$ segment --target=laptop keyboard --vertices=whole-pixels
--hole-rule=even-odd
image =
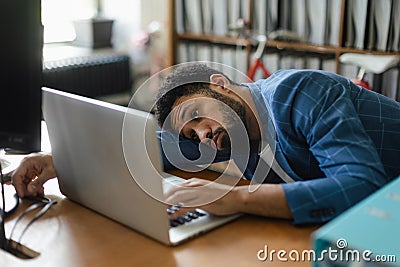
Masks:
[[[207,215],[207,213],[206,212],[199,209],[195,209],[193,210],[188,212],[182,215],[175,219],[170,220],[170,226],[173,227],[177,227],[181,225],[187,224],[191,222],[195,221]],[[183,179],[183,178],[172,176],[169,174],[165,174],[164,177],[163,185],[164,187],[164,192],[168,186],[175,184],[179,184],[186,180]],[[167,213],[170,215],[174,213],[181,208],[181,205],[177,204],[176,204],[167,209]]]
[[[197,209],[190,211],[182,215],[175,219],[170,220],[170,225],[171,227],[175,227],[189,223],[198,219],[202,217],[207,215],[205,212]],[[167,213],[170,215],[176,212],[180,207],[181,206],[175,205],[167,209]]]

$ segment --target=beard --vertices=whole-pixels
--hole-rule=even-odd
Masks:
[[[215,131],[214,135],[219,133],[221,142],[221,148],[218,150],[231,150],[231,137],[229,136],[229,132],[240,131],[239,129],[242,129],[243,125],[247,130],[246,121],[246,112],[244,106],[238,101],[229,97],[214,91],[212,96],[217,100],[221,102],[219,109],[223,117],[223,126]]]

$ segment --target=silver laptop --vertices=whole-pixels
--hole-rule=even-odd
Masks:
[[[191,220],[176,223],[170,221],[167,211],[168,206],[158,199],[163,199],[163,184],[165,180],[162,170],[161,157],[159,143],[156,136],[157,122],[151,114],[141,111],[67,93],[43,87],[43,113],[48,129],[54,163],[56,168],[61,192],[72,200],[167,245],[176,245],[207,231],[215,228],[236,218],[241,215],[227,216],[214,216],[200,210],[195,210]],[[136,125],[123,132],[124,117],[129,114],[130,125]],[[169,177],[168,181],[181,179],[176,177]],[[128,160],[133,164],[127,164]]]

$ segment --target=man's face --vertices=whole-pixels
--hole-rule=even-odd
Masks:
[[[245,110],[242,104],[231,97],[221,94],[216,98],[199,94],[196,94],[188,96],[184,96],[176,100],[173,106],[170,116],[171,124],[174,130],[184,137],[197,142],[202,142],[214,147],[219,150],[227,150],[231,149],[231,140],[229,133],[239,127],[245,126]]]

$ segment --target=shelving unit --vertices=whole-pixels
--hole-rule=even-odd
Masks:
[[[338,45],[321,45],[308,42],[291,42],[268,40],[266,46],[266,54],[272,53],[281,54],[290,53],[292,56],[296,54],[300,56],[305,55],[320,58],[324,60],[328,59],[333,60],[333,71],[337,73],[341,74],[341,65],[338,58],[344,53],[356,53],[380,55],[400,55],[399,52],[373,50],[363,49],[358,49],[345,46],[346,30],[348,26],[347,10],[349,0],[336,0],[340,2],[340,13],[339,26],[337,40]],[[244,37],[237,37],[228,35],[224,36],[211,34],[195,33],[188,31],[178,32],[177,27],[176,4],[178,0],[169,0],[169,27],[170,31],[169,42],[171,57],[169,61],[170,66],[180,62],[179,45],[183,44],[202,44],[211,47],[219,46],[224,47],[230,47],[234,49],[241,46],[246,56],[246,69],[248,69],[249,64],[255,49],[256,45],[251,39]],[[253,25],[254,13],[255,13],[254,6],[256,2],[261,0],[247,0],[249,5],[248,10],[249,25]],[[197,0],[191,0],[191,2],[184,3],[193,3]],[[250,32],[255,29],[248,29]]]

